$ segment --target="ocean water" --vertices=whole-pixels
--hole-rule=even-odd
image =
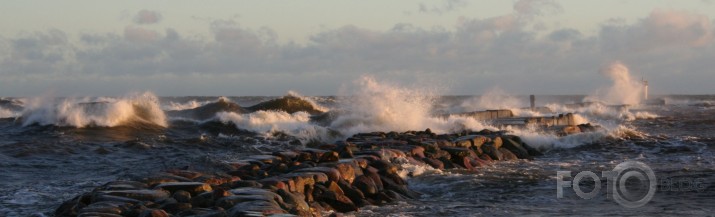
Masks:
[[[395,87],[366,79],[351,95],[336,97],[308,97],[293,93],[287,94],[309,103],[282,108],[295,111],[263,110],[254,105],[280,97],[158,97],[150,93],[137,93],[116,97],[38,98],[1,98],[0,103],[0,216],[50,216],[62,202],[109,181],[141,177],[172,168],[186,168],[208,171],[220,171],[221,162],[278,150],[299,149],[311,144],[334,142],[362,132],[422,130],[428,128],[437,133],[461,132],[465,130],[500,129],[521,137],[526,143],[543,151],[544,155],[532,160],[501,162],[472,171],[436,170],[406,163],[402,164],[403,174],[412,189],[423,193],[421,198],[378,207],[370,206],[348,216],[408,216],[539,215],[712,215],[715,202],[715,96],[657,96],[665,101],[665,105],[637,105],[614,107],[596,103],[576,107],[567,105],[589,100],[589,96],[537,96],[537,106],[548,107],[552,112],[539,113],[524,108],[529,106],[528,97],[491,94],[472,96],[441,96],[413,89]],[[589,200],[578,197],[571,188],[564,188],[564,197],[557,198],[557,171],[567,171],[575,175],[582,170],[600,174],[627,160],[643,162],[655,172],[658,186],[653,198],[641,208],[625,208],[606,196],[605,189]],[[510,109],[518,116],[546,116],[570,112],[576,114],[577,122],[602,126],[602,131],[565,136],[558,136],[539,128],[501,128],[467,117],[438,117],[443,114],[477,111],[487,109]],[[593,180],[581,183],[583,191],[595,188]],[[601,184],[606,190],[605,177]]]

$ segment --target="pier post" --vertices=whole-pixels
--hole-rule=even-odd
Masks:
[[[530,95],[530,105],[531,111],[534,111],[535,109],[535,95]]]

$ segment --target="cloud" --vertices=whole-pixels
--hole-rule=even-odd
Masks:
[[[125,38],[130,41],[139,42],[147,42],[157,40],[159,36],[157,32],[153,30],[146,29],[141,27],[135,27],[129,26],[124,29],[124,38]]]
[[[516,13],[525,16],[539,16],[547,14],[551,14],[551,15],[560,13],[564,10],[559,3],[553,0],[519,0],[514,4],[513,8]]]
[[[135,78],[139,80],[155,77],[194,78],[206,76],[216,80],[229,80],[249,76],[291,85],[291,79],[315,89],[327,83],[341,83],[335,80],[314,81],[306,78],[319,75],[323,78],[343,79],[363,73],[378,74],[407,81],[420,77],[438,81],[450,80],[455,91],[466,93],[502,85],[502,89],[519,92],[563,93],[568,90],[574,93],[589,93],[601,78],[597,69],[604,63],[620,60],[635,72],[647,72],[653,85],[666,90],[676,90],[687,82],[686,77],[712,78],[710,69],[715,68],[715,48],[713,40],[713,25],[707,16],[679,11],[657,10],[636,23],[605,22],[597,35],[587,35],[575,29],[563,28],[541,33],[528,28],[534,21],[516,13],[482,19],[462,19],[453,27],[419,28],[404,22],[385,30],[374,30],[351,25],[325,30],[310,36],[307,44],[279,43],[278,36],[272,29],[265,27],[256,29],[246,28],[231,20],[215,20],[207,27],[212,35],[207,38],[185,36],[171,28],[160,31],[132,26],[126,27],[122,34],[108,33],[81,34],[78,42],[72,42],[64,32],[53,30],[20,36],[2,41],[9,50],[0,51],[0,74],[8,81],[14,78],[24,78],[27,74],[42,75],[40,79],[110,78]],[[535,14],[533,6],[522,6],[519,13]],[[251,81],[237,79],[237,84],[248,85]]]
[[[623,53],[636,51],[643,52],[673,49],[706,47],[712,44],[714,35],[713,24],[707,16],[682,11],[670,10],[654,10],[649,16],[632,25],[625,25],[617,23],[613,24],[607,24],[602,28],[600,33],[601,37],[604,41],[603,45],[606,50]]]
[[[464,0],[441,0],[441,4],[435,5],[428,5],[424,3],[420,3],[418,6],[418,11],[421,13],[427,13],[442,14],[457,10],[457,9],[462,8],[468,5],[468,2]]]
[[[162,18],[162,16],[160,12],[147,10],[140,10],[134,17],[133,21],[137,24],[155,24],[160,22]]]

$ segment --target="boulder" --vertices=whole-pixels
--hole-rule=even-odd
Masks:
[[[529,152],[521,143],[514,140],[512,138],[516,137],[514,136],[502,136],[502,139],[503,143],[502,147],[507,149],[517,156],[520,159],[526,159],[533,160],[533,158],[529,153]]]
[[[158,201],[169,197],[169,192],[162,190],[114,190],[110,191],[95,191],[93,197],[99,197],[97,196],[108,195],[129,198],[141,201]]]
[[[507,149],[502,147],[503,148],[498,149],[502,154],[503,159],[501,160],[510,160],[508,161],[514,160],[518,160],[519,158],[513,153]]]
[[[494,144],[486,144],[481,147],[483,152],[492,159],[495,160],[499,160],[499,161],[504,159],[503,155],[499,150],[498,148],[494,147]]]
[[[154,187],[154,189],[158,189],[165,190],[171,192],[175,192],[180,190],[188,192],[192,195],[196,195],[200,194],[204,192],[212,191],[212,187],[208,184],[203,183],[199,182],[170,182],[168,183],[163,183],[158,185]]]

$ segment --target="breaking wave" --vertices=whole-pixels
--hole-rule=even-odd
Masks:
[[[85,127],[105,127],[128,126],[136,124],[149,124],[164,127],[168,126],[164,112],[161,109],[157,98],[153,93],[146,92],[139,94],[132,94],[124,97],[116,98],[70,98],[59,100],[31,99],[21,116],[23,126],[35,124],[44,125],[67,126],[82,128]]]

